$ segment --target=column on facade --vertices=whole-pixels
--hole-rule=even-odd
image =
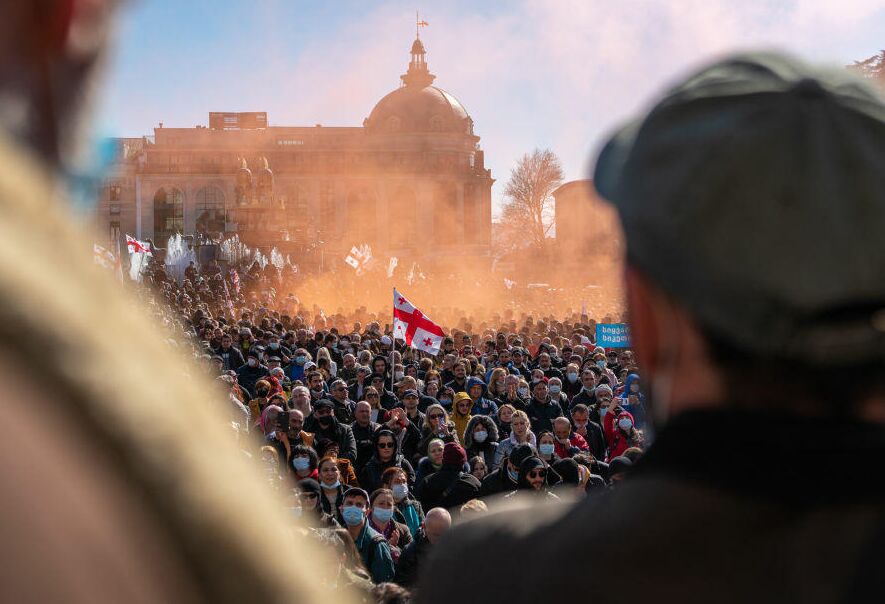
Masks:
[[[464,181],[458,181],[456,188],[456,215],[460,218],[456,222],[452,242],[461,245],[465,242],[465,233],[464,226],[465,206],[464,185]]]
[[[142,182],[141,175],[137,174],[135,176],[135,234],[136,238],[141,239],[143,236],[143,219]]]
[[[428,179],[418,179],[415,183],[416,223],[415,246],[416,256],[427,256],[438,247],[432,244],[437,226],[434,214],[436,185],[435,181]]]

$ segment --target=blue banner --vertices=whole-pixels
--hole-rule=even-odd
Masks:
[[[627,324],[597,324],[596,329],[596,345],[606,348],[629,348],[631,345],[629,328]]]

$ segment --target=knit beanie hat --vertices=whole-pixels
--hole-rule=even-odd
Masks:
[[[578,466],[574,459],[566,458],[555,462],[552,466],[555,472],[562,478],[562,482],[573,485],[578,485],[580,480]]]
[[[302,493],[313,493],[319,496],[320,494],[320,485],[315,479],[308,478],[298,481],[297,485],[299,489]]]
[[[528,443],[523,443],[513,448],[509,456],[510,462],[517,468],[519,468],[525,459],[536,454],[534,447]]]
[[[442,465],[447,466],[451,466],[462,467],[467,461],[467,456],[465,450],[457,443],[451,442],[444,445]]]

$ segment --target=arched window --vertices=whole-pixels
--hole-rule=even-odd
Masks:
[[[417,225],[416,212],[416,201],[414,192],[406,187],[400,187],[391,198],[389,206],[390,242],[391,247],[408,247],[415,241]]]
[[[198,190],[196,194],[196,231],[205,234],[221,233],[225,231],[226,216],[225,207],[225,197],[223,192],[218,186],[207,186]]]
[[[168,238],[177,233],[183,233],[184,227],[184,195],[178,188],[162,188],[154,195],[154,241],[160,247],[165,247]]]

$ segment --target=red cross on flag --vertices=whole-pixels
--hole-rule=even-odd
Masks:
[[[144,253],[148,255],[152,255],[149,244],[145,242],[142,242],[134,238],[126,234],[127,246],[129,254],[138,253]]]
[[[424,315],[394,288],[394,327],[393,332],[394,338],[404,341],[409,346],[433,355],[438,354],[444,335],[442,328]]]

